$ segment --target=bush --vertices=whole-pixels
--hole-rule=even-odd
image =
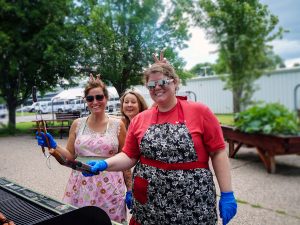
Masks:
[[[299,120],[295,113],[291,112],[286,108],[282,105],[278,103],[272,103],[268,104],[259,104],[255,105],[240,113],[235,116],[235,120],[234,125],[240,130],[244,132],[251,133],[276,134],[280,134],[291,135],[299,134]]]

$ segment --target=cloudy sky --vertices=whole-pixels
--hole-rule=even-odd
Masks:
[[[267,4],[272,14],[278,16],[279,20],[279,25],[290,32],[284,34],[283,39],[279,40],[276,40],[271,43],[274,48],[274,52],[280,56],[285,62],[286,66],[290,67],[296,62],[300,62],[300,0],[261,0],[262,4]],[[206,39],[204,31],[199,28],[191,28],[192,38],[188,43],[189,47],[185,49],[180,51],[180,56],[184,58],[187,63],[186,69],[189,69],[198,63],[209,62],[214,63],[217,57],[217,53],[214,53],[217,47],[209,43],[209,40]]]

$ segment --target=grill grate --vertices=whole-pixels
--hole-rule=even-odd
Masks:
[[[0,188],[0,210],[9,220],[13,220],[16,225],[28,225],[35,224],[42,221],[49,219],[56,216],[56,214],[55,213],[41,207],[23,199],[19,198],[11,193],[8,192]]]

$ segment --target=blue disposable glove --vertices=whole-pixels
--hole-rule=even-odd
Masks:
[[[132,191],[127,191],[126,193],[125,202],[126,204],[128,209],[132,209],[133,202],[132,195]]]
[[[46,136],[48,137],[48,141],[49,141],[50,148],[56,149],[57,145],[57,144],[54,139],[52,135],[50,133],[46,133],[46,135],[45,134],[44,132],[36,132],[36,137],[38,144],[39,145],[43,147],[48,147],[46,139]]]
[[[101,160],[97,161],[88,161],[87,164],[91,166],[91,172],[95,173],[97,172],[101,172],[105,170],[106,168],[107,170],[108,165],[106,161],[104,160]],[[93,176],[94,174],[82,172],[83,176],[87,177],[89,176]]]
[[[221,198],[220,196],[219,206],[220,216],[222,219],[223,225],[225,225],[236,215],[237,209],[237,203],[235,198],[233,192],[221,192]]]

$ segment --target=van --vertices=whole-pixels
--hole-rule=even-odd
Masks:
[[[53,112],[60,112],[58,113],[65,112],[71,112],[71,109],[70,100],[56,100],[52,102],[50,102],[48,103],[48,107],[50,112],[52,112],[53,109]]]
[[[82,112],[86,110],[87,106],[87,105],[84,99],[73,99],[75,100],[70,100],[70,107],[72,112]]]
[[[108,112],[112,112],[121,110],[120,109],[120,101],[119,97],[110,97],[107,103],[106,110]]]
[[[5,118],[7,115],[8,114],[7,109],[5,104],[0,104],[0,118]]]
[[[35,105],[35,112],[42,113],[49,113],[51,112],[49,106],[49,101],[38,101],[40,102],[36,102]]]
[[[34,102],[34,103],[31,104],[33,105],[28,106],[28,112],[35,112],[36,107],[38,102]]]

